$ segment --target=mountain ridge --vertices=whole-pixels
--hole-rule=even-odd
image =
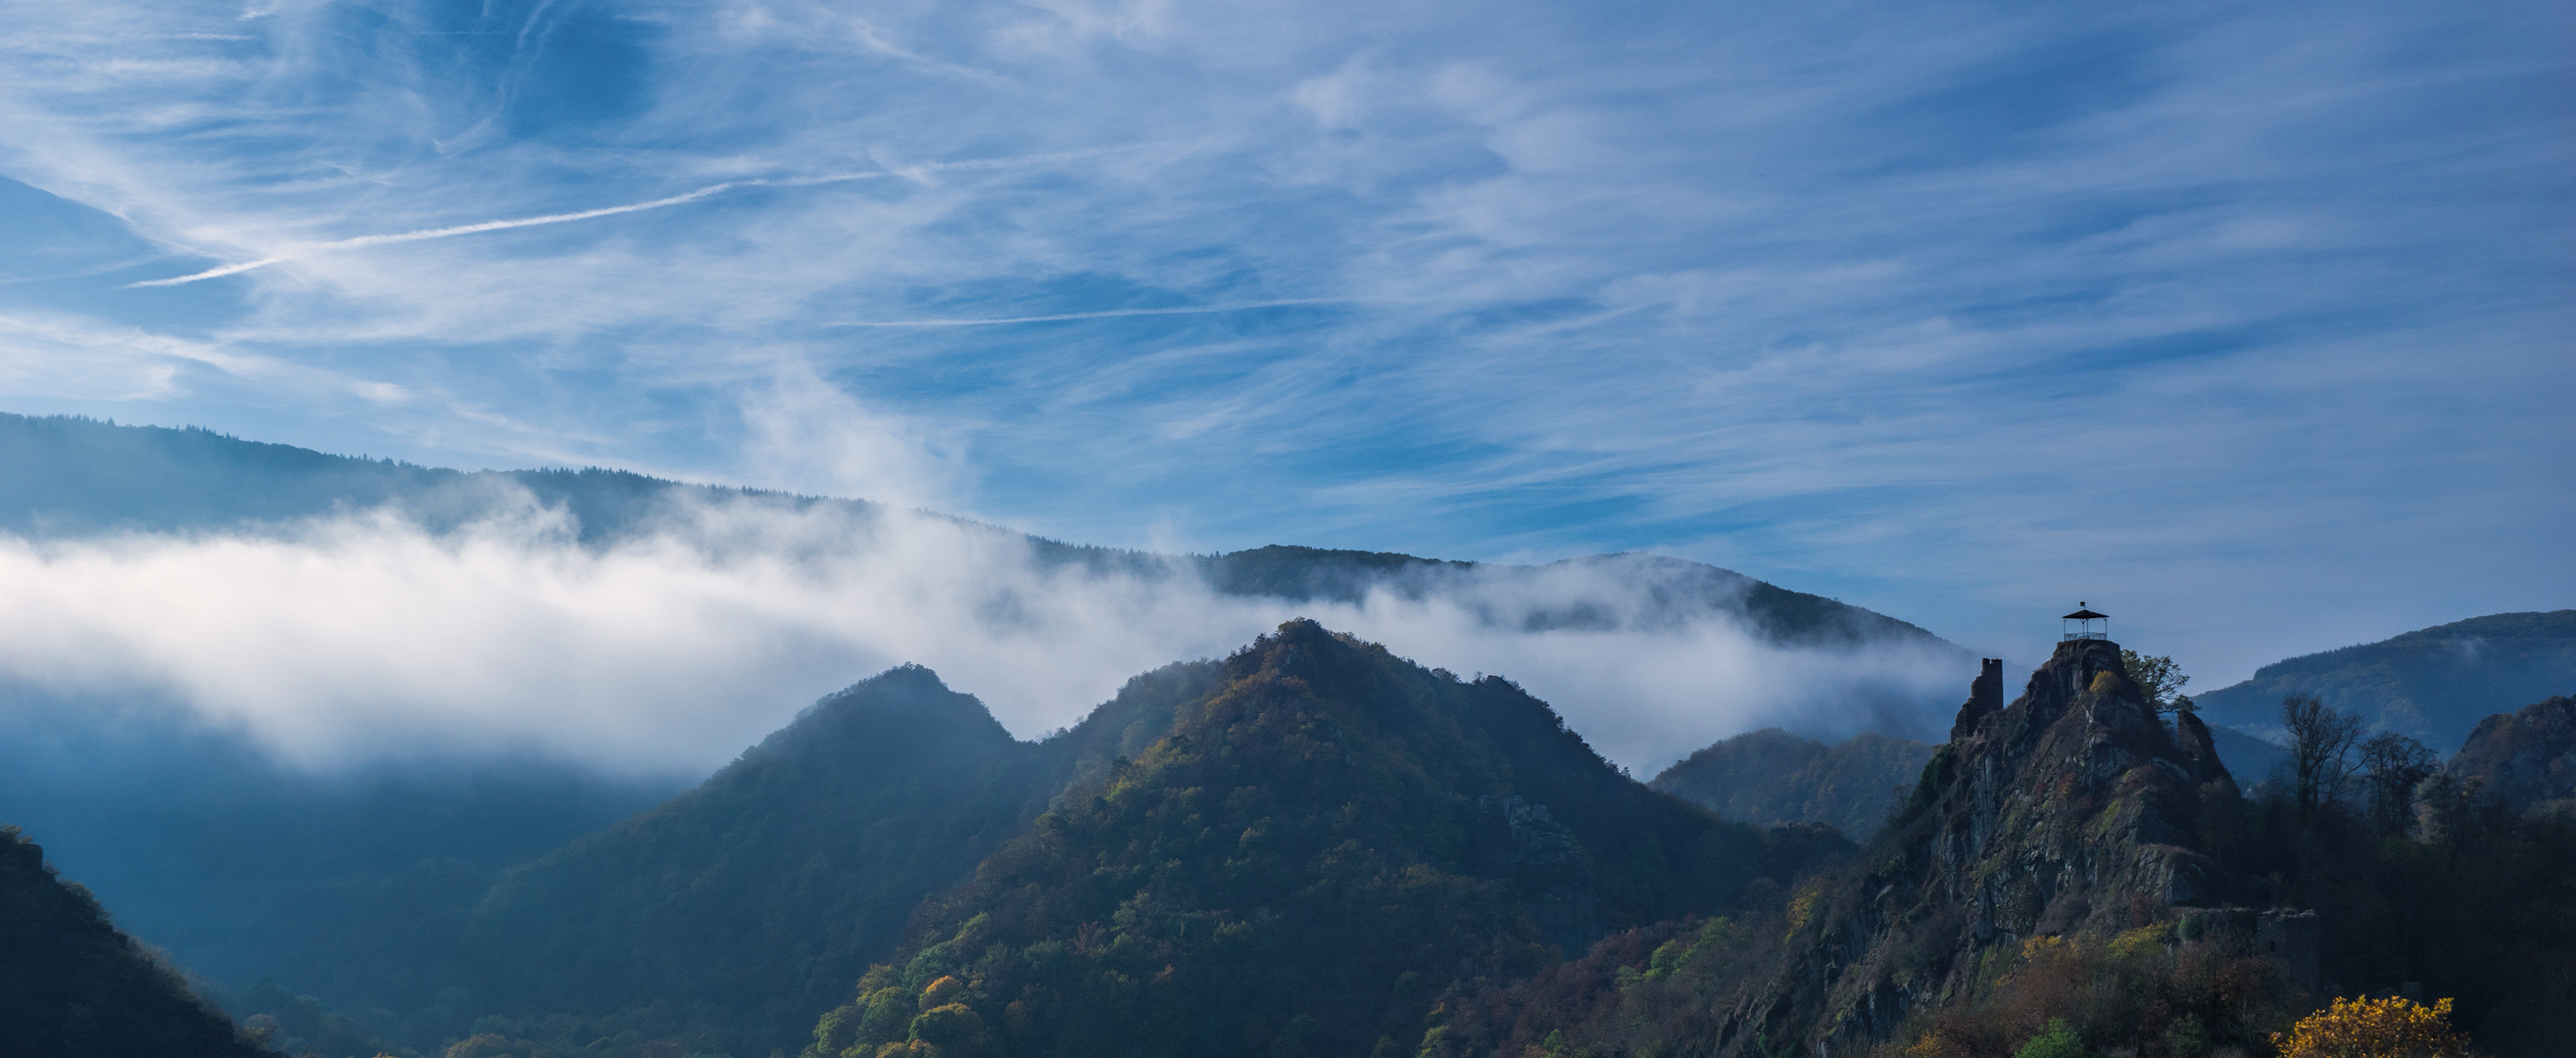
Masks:
[[[170,1054],[197,1058],[278,1058],[275,1054],[237,1031],[230,1018],[195,993],[178,973],[115,925],[86,888],[60,878],[38,847],[15,826],[0,826],[0,941],[0,1047],[12,1053],[43,1054],[53,1058],[156,1058]]]
[[[448,531],[529,503],[569,514],[575,540],[584,547],[605,547],[653,530],[684,504],[740,504],[777,512],[831,511],[864,524],[894,510],[881,503],[740,487],[692,484],[604,468],[463,471],[319,452],[289,445],[245,440],[198,427],[125,426],[70,416],[0,415],[0,531],[38,539],[120,532],[236,531],[274,528],[300,520],[394,507],[430,531]],[[1700,563],[1633,553],[1588,556],[1537,566],[1513,566],[1276,544],[1219,554],[1174,555],[1062,542],[956,516],[917,512],[1003,539],[1024,541],[1038,562],[1155,577],[1180,569],[1224,594],[1357,603],[1376,590],[1413,598],[1459,587],[1463,576],[1497,576],[1522,585],[1574,568],[1610,569],[1632,579],[1656,579],[1657,621],[1722,609],[1741,614],[1752,629],[1778,642],[1826,647],[1890,639],[1966,653],[1926,630],[1896,618]],[[1488,621],[1521,628],[1597,627],[1605,613],[1577,604],[1559,611],[1488,613]]]
[[[1429,1001],[1462,976],[1523,974],[1546,960],[1545,947],[1579,950],[1606,930],[1739,905],[1767,879],[1848,845],[1723,822],[1619,774],[1542,704],[1498,676],[1465,682],[1300,619],[1227,658],[1207,691],[1178,705],[1162,732],[1069,787],[1028,830],[983,860],[969,884],[928,905],[902,957],[870,970],[850,1001],[821,1018],[808,1058],[926,1043],[938,1054],[1374,1054],[1408,1052]]]
[[[2207,720],[2261,736],[2278,734],[2280,699],[2289,694],[2311,694],[2338,708],[2358,713],[2373,726],[2409,735],[2446,754],[2458,749],[2480,720],[2551,696],[2576,693],[2576,609],[2490,614],[2409,631],[2381,640],[2281,660],[2261,667],[2250,679],[2195,697]]]
[[[1853,841],[1866,844],[1936,751],[1932,745],[1868,731],[1829,745],[1772,727],[1737,735],[1696,751],[1657,774],[1648,785],[1704,806],[1724,817],[1771,827],[1808,820],[1830,824]]]

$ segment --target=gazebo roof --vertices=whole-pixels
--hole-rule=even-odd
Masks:
[[[2065,615],[2063,619],[2076,620],[2084,620],[2107,619],[2107,615],[2086,608],[2078,610],[2072,613]]]

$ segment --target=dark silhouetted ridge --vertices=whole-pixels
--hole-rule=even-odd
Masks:
[[[13,827],[0,827],[0,1051],[57,1058],[259,1058],[272,1054],[239,1036],[229,1018],[197,997],[174,971],[154,959],[135,941],[116,930],[89,891],[59,879],[43,861],[42,850]]]

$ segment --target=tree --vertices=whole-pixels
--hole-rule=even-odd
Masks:
[[[2130,678],[2140,687],[2146,699],[2161,712],[2190,712],[2197,709],[2191,699],[2177,693],[2190,679],[2169,656],[2148,656],[2123,648],[2121,652],[2124,665]]]
[[[2014,1058],[2090,1058],[2091,1052],[2084,1047],[2079,1036],[2063,1018],[2050,1018],[2045,1031],[2025,1042],[2014,1054]]]
[[[2282,707],[2283,724],[2291,736],[2290,759],[2295,799],[2302,816],[2311,812],[2321,803],[2335,799],[2354,768],[2348,757],[2362,727],[2360,717],[2328,706],[2314,695],[2294,694],[2284,697]]]
[[[2395,732],[2381,732],[2362,743],[2360,750],[2361,768],[2367,790],[2372,823],[2385,833],[2404,833],[2412,817],[2416,787],[2437,770],[2435,754],[2415,739]]]
[[[2453,1000],[2444,997],[2428,1007],[2398,996],[2379,999],[2335,999],[2329,1009],[2312,1014],[2296,1023],[2289,1033],[2271,1036],[2282,1058],[2448,1058],[2466,1053],[2468,1040],[2449,1026],[2448,1018]]]

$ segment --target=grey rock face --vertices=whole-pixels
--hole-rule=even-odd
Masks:
[[[2199,851],[2194,822],[2203,785],[2231,780],[2200,723],[2186,715],[2170,731],[2123,666],[2117,645],[2103,640],[2064,641],[2008,707],[1993,708],[1980,681],[1904,810],[1862,854],[1862,867],[1795,905],[1794,953],[1777,984],[1732,1012],[1721,1049],[1730,1054],[1754,1054],[1792,1039],[1814,1055],[1857,1053],[1885,1039],[1910,1009],[1941,1001],[1968,981],[1983,950],[2033,937],[2097,928],[2124,929],[2170,917],[2176,905],[2215,903],[2231,886],[2216,862]]]
[[[1972,733],[1979,722],[2003,708],[2003,663],[2001,659],[1981,659],[1981,673],[1972,684],[1971,695],[1960,711],[1951,732],[1951,738],[1955,741]]]
[[[2473,782],[2485,796],[2497,798],[2520,810],[2546,804],[2576,801],[2576,698],[2554,696],[2510,714],[2496,714],[2481,721],[2445,769],[2456,781]],[[2565,806],[2576,810],[2576,802]]]

